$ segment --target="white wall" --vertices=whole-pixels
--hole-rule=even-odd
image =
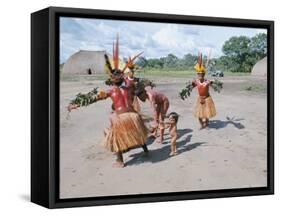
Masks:
[[[203,200],[145,204],[68,209],[50,211],[28,202],[29,197],[30,165],[30,41],[30,13],[48,6],[60,6],[120,10],[196,15],[275,20],[275,36],[276,60],[280,59],[280,24],[281,20],[280,7],[277,0],[255,1],[236,0],[231,1],[207,0],[196,1],[178,0],[165,1],[140,0],[123,1],[111,0],[102,1],[86,0],[75,1],[65,0],[31,0],[23,1],[7,0],[1,2],[0,13],[1,40],[0,53],[1,57],[0,84],[0,124],[1,128],[0,139],[0,170],[1,174],[0,181],[0,215],[19,215],[23,214],[34,215],[88,215],[113,214],[132,215],[155,214],[172,215],[178,213],[186,215],[248,215],[264,215],[270,213],[276,213],[280,205],[280,147],[281,135],[276,133],[276,162],[276,196],[265,196]],[[281,88],[279,84],[276,88],[276,119],[280,120],[280,96]],[[280,72],[280,63],[276,61],[276,83],[281,81]],[[276,131],[281,128],[279,122],[276,126]]]

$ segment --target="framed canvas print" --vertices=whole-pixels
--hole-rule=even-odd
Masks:
[[[273,156],[274,126],[274,73],[274,21],[203,17],[114,11],[50,7],[31,14],[31,94],[32,98],[31,111],[32,120],[31,165],[31,201],[49,208],[164,201],[274,194],[274,160]]]

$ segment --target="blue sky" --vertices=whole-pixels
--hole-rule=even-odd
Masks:
[[[260,32],[266,33],[265,29],[242,28],[230,27],[206,26],[179,24],[159,23],[127,21],[121,21],[98,19],[74,18],[62,17],[60,20],[60,63],[65,62],[71,55],[80,50],[105,50],[112,54],[112,43],[115,41],[117,33],[119,34],[120,52],[120,57],[127,57],[138,53],[144,51],[143,56],[147,58],[157,58],[165,56],[172,53],[179,57],[189,53],[196,54],[200,51],[207,54],[211,48],[212,57],[218,57],[222,55],[221,49],[224,42],[233,36],[238,36],[243,35],[251,37]]]

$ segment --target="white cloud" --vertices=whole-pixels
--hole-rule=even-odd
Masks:
[[[200,51],[207,54],[212,48],[212,56],[217,57],[222,54],[221,49],[224,42],[232,36],[245,34],[251,36],[266,30],[262,29],[254,29],[223,27],[207,26],[176,24],[156,23],[142,22],[120,21],[95,19],[75,18],[62,18],[61,23],[61,38],[60,42],[61,54],[61,62],[64,62],[68,57],[81,49],[88,50],[105,50],[112,53],[112,44],[116,37],[117,33],[119,34],[120,48],[120,53],[121,57],[128,57],[144,50],[144,56],[148,58],[158,58],[172,53],[180,57],[188,53],[196,54]]]
[[[161,29],[152,36],[152,38],[159,47],[162,47],[167,50],[168,53],[173,53],[179,56],[182,56],[187,53],[192,52],[196,49],[196,45],[197,45],[195,41],[194,35],[189,35],[184,32],[180,27],[179,25],[169,24],[166,25],[166,26]]]

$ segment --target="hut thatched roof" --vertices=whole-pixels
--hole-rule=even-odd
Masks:
[[[94,51],[80,50],[69,57],[69,58],[65,63],[63,67],[62,73],[65,74],[75,74],[79,75],[96,74],[104,73],[105,71],[105,66],[104,68],[105,62],[104,57],[105,51]]]

